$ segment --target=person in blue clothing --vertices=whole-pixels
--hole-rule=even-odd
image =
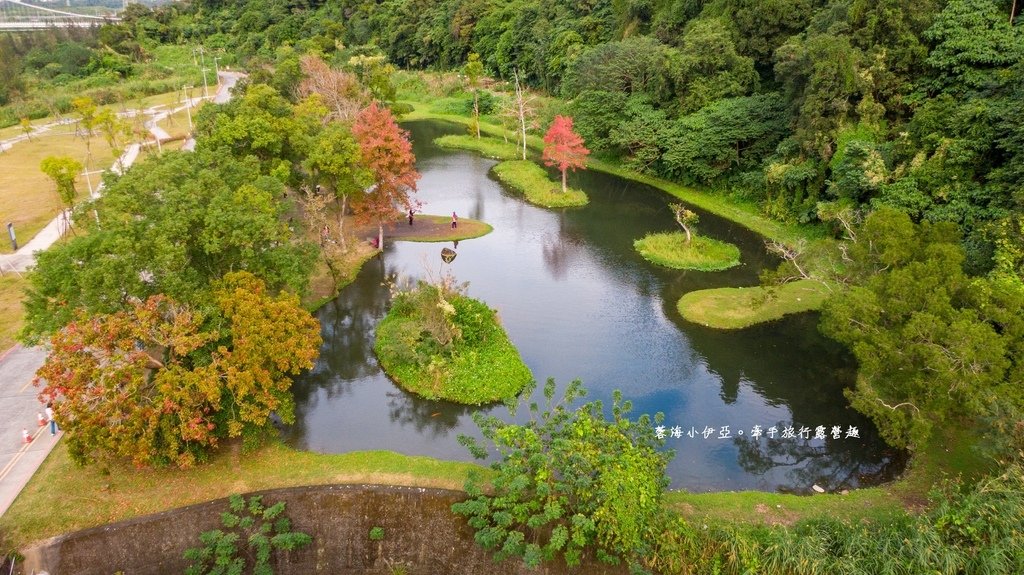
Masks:
[[[48,402],[45,409],[46,416],[48,420],[51,436],[55,436],[56,432],[58,429],[55,419],[55,413],[53,409],[52,402]]]

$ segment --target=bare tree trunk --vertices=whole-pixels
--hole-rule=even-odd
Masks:
[[[567,172],[564,168],[562,171],[562,190],[563,194],[567,193],[567,189],[566,172]]]
[[[686,237],[686,243],[688,246],[691,242],[692,238],[691,236],[691,232],[688,226],[684,224],[681,224],[685,233]]]
[[[378,249],[382,251],[384,247],[383,242],[383,221],[379,221],[378,236]]]
[[[341,202],[341,207],[338,216],[338,223],[339,237],[343,251],[347,251],[346,241],[344,231],[344,219],[347,208],[347,194],[343,194],[340,196]]]
[[[475,118],[476,136],[478,140],[481,137],[480,130],[480,117],[478,99],[478,91],[474,90],[474,116]]]
[[[517,112],[520,125],[520,132],[522,143],[522,159],[526,161],[526,104],[518,74],[518,70],[514,70],[514,75],[516,95]]]
[[[1012,27],[1013,23],[1013,22],[1016,10],[1017,0],[1013,0],[1012,6],[1011,6],[1009,22]]]

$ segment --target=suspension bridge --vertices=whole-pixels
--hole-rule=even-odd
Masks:
[[[63,10],[53,7],[30,3],[20,0],[0,0],[0,32],[23,32],[39,30],[54,27],[64,28],[75,27],[87,27],[98,26],[104,23],[118,21],[116,14],[112,9],[108,15],[88,14]]]

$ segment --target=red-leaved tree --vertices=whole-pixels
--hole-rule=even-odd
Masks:
[[[358,219],[366,222],[376,222],[378,226],[378,246],[383,249],[383,225],[385,221],[396,219],[409,210],[418,208],[418,202],[411,199],[410,194],[416,191],[416,183],[421,175],[414,168],[415,160],[407,132],[399,128],[388,108],[378,106],[376,101],[359,113],[351,130],[360,147],[363,163],[372,173],[375,185],[365,193],[357,195],[352,204]]]
[[[117,313],[79,318],[53,335],[49,357],[37,373],[36,384],[46,383],[41,395],[55,401],[56,419],[64,430],[70,456],[80,464],[100,458],[126,458],[138,465],[177,465],[185,468],[206,457],[221,439],[240,436],[251,444],[266,433],[272,411],[288,424],[295,420],[290,376],[312,367],[321,343],[318,323],[300,304],[296,295],[268,295],[263,281],[246,272],[231,272],[215,284],[213,318],[159,294]]]
[[[567,190],[566,177],[567,169],[586,168],[586,157],[590,152],[584,145],[583,138],[573,131],[573,121],[571,117],[565,116],[556,116],[544,138],[545,147],[541,156],[546,166],[557,166],[562,175],[562,190],[564,194]]]

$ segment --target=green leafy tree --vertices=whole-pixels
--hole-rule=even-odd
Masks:
[[[950,0],[939,14],[933,24],[925,33],[925,37],[935,44],[928,56],[927,63],[938,73],[931,84],[931,88],[945,92],[960,93],[984,88],[1000,82],[999,72],[1024,58],[1024,32],[1006,18],[1006,12],[998,7],[992,0]]]
[[[686,236],[686,244],[689,245],[692,239],[692,228],[699,222],[699,215],[688,209],[682,203],[674,203],[669,206],[678,225],[680,225]]]
[[[194,153],[168,153],[145,161],[111,183],[102,197],[92,204],[103,226],[94,225],[92,218],[82,218],[78,225],[87,227],[89,232],[39,254],[26,303],[26,327],[23,336],[30,341],[40,341],[73,320],[81,309],[90,314],[107,314],[129,309],[131,302],[161,293],[185,304],[209,305],[211,284],[232,270],[244,269],[262,278],[274,291],[285,288],[300,294],[307,284],[311,266],[316,256],[315,247],[295,236],[285,221],[284,187],[278,179],[259,175],[261,163],[255,158],[239,160],[200,149]]]
[[[316,186],[321,182],[327,187],[326,193],[331,194],[337,204],[337,218],[338,236],[343,247],[347,244],[344,229],[344,219],[352,194],[361,193],[372,181],[372,176],[362,164],[361,149],[350,128],[342,124],[330,123],[320,132],[311,147],[304,163],[305,167],[311,172]]]
[[[473,119],[476,137],[480,138],[479,118],[480,114],[479,97],[479,82],[484,72],[483,66],[480,60],[479,54],[471,53],[468,57],[465,65],[463,69],[470,87],[473,92],[474,97],[473,106]]]
[[[1024,322],[1017,311],[1024,302],[1024,292],[1007,289],[983,280],[971,280],[963,271],[964,256],[953,224],[913,224],[908,216],[891,209],[881,209],[871,214],[857,233],[857,242],[849,249],[853,272],[862,278],[859,284],[826,301],[823,316],[823,330],[832,337],[850,346],[860,366],[856,388],[848,393],[854,407],[874,418],[886,440],[897,446],[921,446],[933,426],[956,417],[982,417],[992,415],[996,405],[1006,404],[1019,414],[1024,398],[1019,386],[1021,340],[1024,336]]]
[[[664,470],[671,453],[659,449],[651,418],[645,414],[633,422],[627,416],[632,406],[615,391],[611,420],[606,420],[601,402],[595,401],[572,410],[568,404],[586,394],[579,381],[571,382],[562,401],[555,402],[555,383],[551,379],[543,386],[546,404],[543,410],[535,403],[530,404],[531,421],[522,425],[505,423],[493,416],[473,415],[483,435],[501,455],[502,460],[492,465],[497,474],[486,494],[480,481],[472,477],[466,484],[469,500],[453,505],[453,511],[467,517],[479,544],[495,551],[495,559],[518,556],[533,567],[560,557],[571,567],[593,558],[611,562],[635,560],[653,538],[653,519],[659,512],[663,490],[669,484]],[[459,438],[476,456],[483,457],[488,452],[473,439],[464,436]],[[660,413],[653,420],[660,423]]]
[[[65,223],[65,229],[70,229],[71,223],[69,212],[74,207],[77,194],[75,180],[83,168],[82,164],[73,158],[65,156],[50,156],[43,159],[39,168],[53,181],[58,195],[65,208],[61,213]]]
[[[671,102],[680,73],[680,55],[677,49],[662,44],[655,38],[640,36],[595,46],[589,49],[577,58],[563,86],[563,92],[570,97],[585,91],[596,91],[619,92],[631,95],[645,95],[653,102]]]
[[[37,384],[46,381],[41,395],[56,400],[55,413],[65,432],[70,456],[80,464],[103,458],[126,458],[138,465],[177,465],[185,468],[206,457],[221,439],[242,436],[251,446],[264,435],[272,411],[286,422],[294,421],[294,401],[290,392],[291,376],[312,367],[320,345],[319,325],[292,295],[269,296],[263,282],[246,272],[233,272],[214,285],[214,316],[206,319],[201,312],[161,295],[134,302],[128,310],[106,315],[82,316],[56,333],[50,341],[51,352],[37,374]]]
[[[627,95],[616,92],[594,91],[585,91],[578,95],[570,104],[570,113],[574,117],[576,129],[584,140],[595,153],[614,150],[613,137],[623,119],[623,114],[627,104]]]
[[[252,496],[246,501],[240,494],[229,497],[229,511],[221,514],[221,520],[224,530],[216,529],[200,534],[201,547],[186,550],[183,557],[193,563],[185,570],[186,575],[241,575],[246,572],[255,575],[272,575],[271,558],[274,552],[287,552],[307,546],[313,541],[310,535],[292,530],[291,521],[284,515],[285,501],[268,506],[263,503],[262,496]]]
[[[25,137],[31,142],[33,128],[30,120],[26,117],[22,117],[19,121],[19,124]]]
[[[695,113],[684,116],[675,123],[668,137],[662,140],[662,145],[666,147],[662,159],[667,174],[709,184],[726,174],[757,167],[764,158],[771,153],[786,131],[787,117],[783,100],[773,92],[754,96],[719,100]]]
[[[722,20],[717,18],[692,22],[680,43],[679,72],[677,96],[680,101],[680,108],[683,113],[694,112],[720,99],[747,95],[758,86],[758,78],[752,59],[738,54],[728,30]]]
[[[785,88],[785,96],[797,112],[795,136],[804,153],[828,161],[834,152],[834,143],[837,129],[846,122],[854,109],[854,99],[860,92],[859,72],[862,56],[861,51],[852,45],[847,35],[815,34],[804,36],[794,36],[778,49],[776,55],[775,74]]]

